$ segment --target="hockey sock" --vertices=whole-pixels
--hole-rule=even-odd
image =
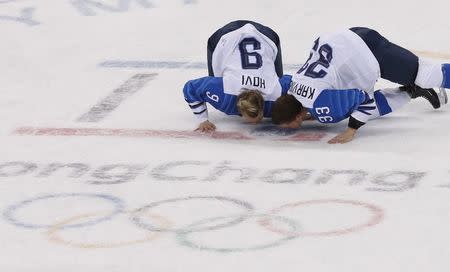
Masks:
[[[444,64],[443,63],[442,68],[443,79],[441,87],[446,88],[450,88],[450,64]]]
[[[392,88],[388,89],[378,90],[374,92],[374,96],[377,106],[380,115],[382,116],[387,114],[400,108],[409,102],[411,99],[406,92],[402,91],[398,88]]]
[[[449,75],[446,77],[450,77],[450,67],[446,64],[442,65],[441,63],[436,63],[425,59],[419,58],[419,64],[417,76],[415,82],[415,84],[423,88],[434,88],[443,87],[443,81],[445,86],[444,77],[445,72]],[[447,85],[450,85],[450,78],[447,78]]]

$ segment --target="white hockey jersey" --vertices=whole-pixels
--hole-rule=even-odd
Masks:
[[[295,96],[306,108],[313,108],[314,102],[323,90],[335,90],[358,89],[372,95],[374,91],[374,86],[376,82],[380,77],[380,70],[379,65],[375,57],[368,47],[360,37],[349,29],[344,30],[320,36],[315,42],[311,51],[309,59],[297,73],[293,76],[291,89],[288,91]]]
[[[257,30],[253,25],[249,23],[238,29],[223,35],[219,41],[212,55],[212,66],[215,77],[223,77],[223,89],[226,94],[238,95],[243,88],[260,91],[266,101],[275,101],[281,94],[281,86],[276,72],[274,63],[278,52],[278,49],[274,42]]]

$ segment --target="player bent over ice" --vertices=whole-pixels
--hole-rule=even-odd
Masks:
[[[198,130],[204,132],[215,130],[215,125],[208,120],[207,102],[217,109],[229,115],[241,115],[245,121],[252,123],[259,123],[263,117],[270,117],[273,102],[289,89],[291,77],[287,75],[283,76],[282,60],[279,36],[271,29],[256,22],[239,20],[232,22],[219,29],[208,39],[207,52],[209,76],[189,81],[185,84],[183,91],[186,101],[199,121]]]
[[[443,104],[447,103],[447,96],[444,88],[450,88],[450,64],[443,64],[435,63],[419,58],[411,52],[390,42],[374,30],[361,27],[357,27],[321,36],[315,41],[308,60],[292,78],[292,82],[288,94],[284,95],[277,99],[273,106],[272,118],[273,122],[284,127],[295,128],[300,127],[304,119],[309,114],[322,123],[337,123],[349,117],[348,129],[330,140],[329,143],[344,143],[352,140],[357,130],[369,120],[389,113],[408,103],[413,98],[422,97],[428,100],[434,108],[439,108]],[[405,86],[397,88],[374,91],[374,85],[380,77]],[[438,94],[434,89],[435,87],[441,89]]]

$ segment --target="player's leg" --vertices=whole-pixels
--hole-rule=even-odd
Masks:
[[[420,58],[419,61],[418,75],[415,81],[416,84],[424,88],[433,88],[435,87],[450,88],[450,64],[443,64],[425,59]]]
[[[405,105],[410,102],[411,98],[404,90],[400,89],[404,87],[393,88],[383,89],[375,91],[373,95],[374,101],[372,109],[366,112],[370,114],[369,121],[378,117],[386,115],[392,112],[397,110]]]
[[[367,101],[361,104],[351,115],[358,120],[372,120],[377,118],[388,114],[399,109],[411,101],[411,96],[408,94],[413,91],[413,86],[404,86],[393,88],[380,89],[375,91],[372,96],[368,97]],[[437,99],[437,95],[432,88],[428,90],[433,93],[439,106],[440,105]]]
[[[447,96],[444,90],[438,93],[433,88],[439,87],[450,88],[450,65],[444,64],[433,63],[419,58],[413,53],[408,50],[390,42],[376,31],[368,28],[358,27],[350,29],[362,38],[374,55],[380,66],[381,77],[396,83],[407,86],[408,93],[411,98],[423,97],[428,100],[434,108],[439,108],[441,104],[447,103]],[[445,73],[449,77],[446,84]]]
[[[376,31],[368,28],[360,27],[350,28],[354,32],[362,38],[374,55],[379,63],[381,72],[381,77],[390,81],[404,85],[411,85],[415,84],[423,88],[450,88],[450,64],[443,64],[431,61],[418,57],[413,53],[408,50],[390,42]]]
[[[418,72],[419,60],[417,56],[408,50],[390,42],[376,31],[368,28],[360,27],[356,27],[350,29],[359,36],[367,45],[377,60],[380,66],[381,78],[403,85],[410,85],[414,84]]]
[[[419,93],[426,92],[429,94],[426,96],[421,96],[427,99],[434,108],[439,108],[441,104],[439,100],[438,94],[432,89],[424,89],[415,85],[411,85],[407,86],[403,86],[395,88],[391,88],[383,89],[375,91],[373,97],[374,97],[375,105],[377,110],[371,113],[370,120],[390,113],[397,110],[405,105],[410,102],[411,98],[416,98],[410,93]],[[431,96],[431,99],[426,98]]]

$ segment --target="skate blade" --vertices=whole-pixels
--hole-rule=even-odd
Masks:
[[[439,90],[438,97],[441,105],[447,104],[448,102],[448,96],[446,90],[443,88],[439,88]]]

